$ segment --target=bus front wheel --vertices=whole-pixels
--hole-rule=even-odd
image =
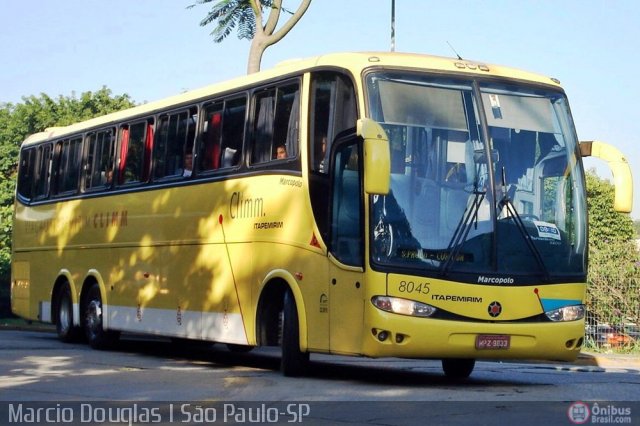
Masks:
[[[98,284],[93,284],[90,288],[86,296],[84,320],[83,324],[87,339],[91,347],[95,349],[104,349],[110,347],[117,341],[118,333],[110,331],[105,331],[103,327],[103,306],[100,291]]]
[[[55,314],[56,332],[60,341],[67,343],[77,341],[80,336],[80,329],[74,325],[73,309],[73,305],[70,287],[68,283],[64,283],[59,291]]]
[[[283,314],[282,335],[282,348],[281,371],[286,376],[293,377],[302,375],[305,373],[309,360],[309,353],[300,351],[299,336],[299,321],[294,297],[291,291],[287,290],[284,296]]]
[[[475,359],[442,359],[442,367],[446,377],[454,379],[464,379],[470,376],[474,368],[475,364]]]

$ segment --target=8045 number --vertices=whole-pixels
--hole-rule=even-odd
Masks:
[[[398,291],[401,293],[420,293],[426,295],[430,293],[429,283],[415,283],[411,281],[400,281],[398,285]]]

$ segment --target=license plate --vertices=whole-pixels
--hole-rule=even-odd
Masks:
[[[476,338],[476,342],[475,346],[477,350],[490,349],[509,349],[510,345],[510,335],[477,335]]]

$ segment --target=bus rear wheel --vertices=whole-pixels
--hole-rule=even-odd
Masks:
[[[57,337],[63,342],[67,343],[79,340],[81,333],[78,327],[74,326],[73,305],[70,287],[68,283],[64,283],[59,291],[56,305],[55,318]]]
[[[86,298],[83,322],[86,337],[91,347],[95,349],[105,349],[114,345],[118,338],[118,333],[111,331],[105,331],[103,327],[103,307],[99,284],[93,284],[88,291]]]
[[[284,295],[282,330],[282,348],[281,371],[285,376],[294,377],[303,375],[306,372],[309,360],[309,353],[300,351],[299,334],[299,321],[294,297],[291,291],[287,290]]]
[[[475,365],[475,359],[442,359],[442,367],[446,377],[454,379],[464,379],[469,377],[473,370]]]

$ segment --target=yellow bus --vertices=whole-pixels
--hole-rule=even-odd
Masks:
[[[62,128],[53,128],[26,138],[21,148],[14,221],[11,301],[13,312],[24,318],[54,323],[63,342],[85,337],[94,348],[109,347],[121,331],[225,343],[233,350],[282,345],[282,372],[287,375],[303,375],[311,353],[441,359],[446,376],[465,377],[472,373],[476,359],[575,359],[583,343],[587,262],[587,211],[582,156],[595,155],[610,162],[616,178],[616,209],[628,212],[632,206],[629,165],[618,151],[602,142],[578,143],[565,93],[556,79],[500,66],[426,55],[391,53],[339,53],[283,63],[272,69]]]

